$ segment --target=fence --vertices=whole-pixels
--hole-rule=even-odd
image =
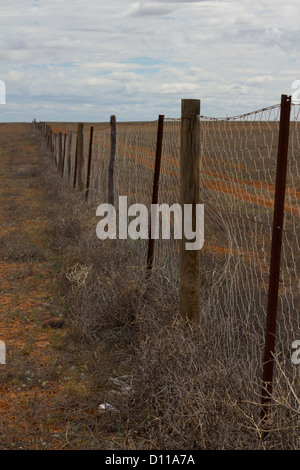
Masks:
[[[222,361],[234,365],[242,377],[246,375],[254,380],[262,376],[262,400],[261,415],[264,421],[269,415],[271,396],[276,395],[276,388],[285,389],[290,408],[299,412],[299,400],[296,392],[299,388],[299,373],[291,361],[291,348],[299,333],[299,315],[298,311],[300,279],[299,235],[300,205],[300,133],[299,106],[290,103],[290,98],[283,96],[280,104],[232,118],[208,118],[199,114],[199,110],[189,116],[183,112],[181,119],[164,118],[162,138],[162,120],[142,123],[116,123],[114,118],[110,123],[77,125],[65,123],[36,123],[37,127],[42,131],[62,177],[81,190],[89,202],[105,202],[126,195],[129,204],[142,203],[149,207],[154,198],[160,204],[182,203],[182,168],[193,149],[196,168],[192,166],[186,171],[195,176],[193,183],[194,196],[199,184],[199,198],[193,199],[205,205],[205,244],[200,253],[194,253],[183,270],[179,254],[184,251],[172,234],[170,240],[157,239],[150,250],[147,240],[128,240],[136,254],[136,261],[160,270],[171,284],[178,285],[180,272],[188,272],[191,277],[184,283],[189,285],[189,293],[183,295],[195,297],[191,301],[201,313],[200,319],[210,329],[211,341],[222,342]],[[80,183],[75,171],[80,171],[81,179]],[[284,219],[272,216],[284,214]],[[274,361],[278,367],[273,371]]]

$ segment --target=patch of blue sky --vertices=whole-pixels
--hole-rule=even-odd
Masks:
[[[156,59],[151,57],[146,57],[140,56],[142,57],[137,57],[129,59],[125,59],[127,60],[120,62],[123,63],[132,63],[136,64],[140,66],[147,67],[151,67],[157,65],[161,65],[165,62],[164,61],[160,59]]]
[[[78,67],[78,65],[73,62],[61,62],[63,63],[59,63],[51,64],[51,65],[63,67]]]
[[[135,57],[137,58],[128,59],[120,62],[120,63],[127,64],[132,64],[136,65],[136,69],[134,68],[132,69],[140,74],[145,75],[150,75],[158,72],[165,62],[162,60],[153,58],[145,57]]]
[[[39,21],[35,20],[33,21],[23,20],[25,21],[21,21],[20,24],[22,26],[28,27],[28,26],[32,27],[32,26],[36,27],[40,26],[40,25]]]
[[[256,13],[261,14],[267,14],[274,13],[274,10],[270,9],[264,9],[260,10]]]
[[[11,61],[7,60],[0,60],[0,67],[4,66],[3,67],[9,66],[10,68],[11,66]]]
[[[161,67],[154,67],[148,68],[142,67],[138,67],[136,70],[139,74],[144,75],[151,75],[156,73],[159,72],[160,68]]]
[[[43,70],[47,70],[49,67],[49,65],[47,64],[32,64],[31,67],[35,68],[33,69]]]
[[[161,21],[175,21],[175,18],[170,16],[166,16],[158,19]]]
[[[72,68],[79,67],[79,65],[73,62],[61,62],[57,63],[50,63],[45,67],[55,67]]]

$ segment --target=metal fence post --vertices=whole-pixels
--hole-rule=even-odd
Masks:
[[[264,355],[263,372],[263,381],[261,403],[261,418],[264,422],[268,417],[270,413],[270,405],[272,389],[274,361],[276,326],[280,268],[280,263],[282,240],[284,213],[284,207],[288,146],[291,103],[291,96],[281,95],[281,101],[280,122],[278,148],[276,178],[272,239],[268,297],[267,314]]]
[[[78,126],[77,143],[77,183],[79,191],[83,191],[84,189],[83,173],[84,169],[84,136],[83,132],[84,124],[79,122]]]
[[[155,163],[154,176],[153,185],[152,204],[158,204],[158,193],[160,172],[161,160],[162,149],[163,135],[164,119],[164,115],[159,115],[158,123],[157,136],[156,150]],[[151,236],[152,231],[153,227],[151,226],[152,220],[150,217],[149,241],[148,242],[147,269],[151,270],[153,265],[154,253],[154,244],[155,240]]]
[[[87,171],[86,188],[85,199],[87,202],[88,198],[90,182],[90,176],[91,166],[92,154],[93,138],[93,134],[94,128],[95,127],[91,126],[90,131],[89,151],[88,160]]]
[[[111,141],[110,158],[108,172],[108,203],[113,205],[114,203],[114,165],[116,150],[116,117],[117,116],[113,115],[110,117],[111,135]]]

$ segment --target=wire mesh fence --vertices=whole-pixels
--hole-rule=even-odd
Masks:
[[[201,320],[210,336],[213,349],[219,351],[219,362],[235,369],[241,377],[241,385],[246,377],[256,383],[260,381],[266,321],[270,260],[280,109],[280,104],[254,112],[228,118],[199,117],[201,145],[200,168],[200,197],[205,209],[205,241],[200,260],[201,278]],[[278,305],[278,321],[276,335],[276,369],[274,397],[278,389],[284,389],[287,398],[286,409],[299,410],[299,398],[300,389],[299,370],[291,361],[291,346],[294,340],[299,339],[300,263],[300,106],[293,104],[291,114],[286,187],[284,228],[282,234],[281,272]],[[114,184],[116,206],[119,196],[127,196],[128,207],[135,203],[147,205],[150,214],[157,133],[157,121],[141,123],[117,123],[117,149],[114,166]],[[173,205],[180,202],[180,161],[181,119],[165,118],[159,188],[159,204]],[[108,170],[110,155],[110,125],[105,124],[94,124],[94,133],[89,196],[91,202],[107,202]],[[172,229],[170,239],[164,239],[160,236],[155,245],[154,265],[174,287],[178,285],[179,248]],[[136,264],[146,264],[148,239],[127,240],[135,254]],[[74,173],[74,158],[76,147],[76,128],[73,124],[61,126],[57,124],[51,127],[53,131],[73,132],[71,151],[71,180]],[[85,173],[87,166],[89,125],[85,125],[84,143]],[[259,394],[258,389],[249,393],[249,403]],[[171,227],[175,226],[171,213]],[[285,415],[277,419],[284,421]]]
[[[280,104],[266,109],[231,118],[216,118],[200,117],[201,143],[200,177],[201,201],[205,207],[205,242],[202,252],[203,285],[210,285],[210,289],[204,289],[203,303],[225,301],[236,317],[243,319],[244,339],[238,348],[257,350],[256,331],[263,333],[269,270],[279,122]],[[279,331],[290,329],[286,348],[290,348],[295,329],[300,327],[297,307],[299,296],[299,215],[300,176],[299,167],[300,140],[299,106],[293,104],[291,121],[285,209],[285,224],[283,236],[282,279],[280,294],[280,318]],[[128,207],[135,203],[145,204],[150,209],[154,170],[157,121],[142,123],[117,123],[117,150],[114,168],[115,188],[115,201],[120,196],[127,196]],[[180,160],[180,119],[165,119],[159,189],[159,204],[173,204],[179,202]],[[100,203],[107,200],[107,182],[110,148],[110,125],[103,124],[95,126],[90,184],[89,190],[91,199]],[[178,242],[170,231],[171,240],[164,240],[160,236],[156,243],[154,265],[165,270],[166,277],[176,283],[178,279]],[[74,175],[74,157],[76,149],[76,128],[74,124],[54,124],[53,131],[73,131],[71,150],[71,180]],[[138,258],[144,262],[146,258],[147,240],[138,239],[133,244]],[[86,174],[89,137],[89,126],[85,125],[84,135],[84,170]],[[175,224],[171,212],[171,225]],[[225,273],[230,273],[229,281]],[[232,332],[228,335],[233,338]]]
[[[280,104],[269,108],[233,118],[217,119],[201,117],[202,144],[201,165],[201,195],[206,210],[205,229],[207,243],[203,255],[208,255],[212,261],[210,277],[215,277],[203,299],[203,309],[212,303],[214,307],[208,310],[219,312],[221,322],[225,321],[221,340],[225,346],[222,357],[227,356],[226,362],[233,361],[239,368],[241,377],[247,375],[254,381],[261,376],[268,298],[270,260],[279,126]],[[299,370],[291,363],[291,345],[299,333],[299,214],[299,163],[300,159],[299,138],[299,109],[294,105],[292,109],[287,176],[286,183],[285,219],[282,237],[282,254],[278,302],[277,327],[275,337],[276,370],[274,378],[274,396],[280,390],[290,407],[299,411]],[[294,387],[291,394],[291,383]]]

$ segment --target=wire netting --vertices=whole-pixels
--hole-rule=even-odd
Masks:
[[[201,320],[211,341],[213,351],[218,351],[219,356],[216,360],[233,368],[241,376],[241,387],[245,378],[258,383],[261,377],[265,333],[271,245],[280,112],[280,104],[254,112],[230,118],[199,117],[201,143],[200,174],[200,202],[204,204],[205,218],[205,242],[201,254]],[[292,342],[299,338],[300,264],[300,106],[292,105],[286,187],[284,228],[282,235],[281,271],[276,338],[276,360],[277,364],[274,393],[279,389],[285,392],[287,409],[299,410],[299,369],[291,362]],[[144,204],[150,213],[157,133],[157,121],[142,123],[117,123],[117,150],[114,169],[115,203],[117,207],[119,196],[127,196],[128,207],[135,203]],[[180,141],[181,119],[165,119],[159,187],[159,204],[175,204],[180,202]],[[90,190],[91,201],[107,202],[108,168],[110,156],[110,125],[95,125]],[[171,238],[167,240],[160,237],[155,244],[154,268],[162,271],[166,280],[176,287],[178,282],[179,249],[172,230],[174,221],[171,215]],[[148,240],[141,238],[128,241],[138,264],[146,264]],[[89,133],[86,127],[85,134],[85,162],[87,161]],[[71,159],[74,163],[76,133],[74,127]],[[260,393],[257,388],[249,394],[249,404]],[[278,426],[285,416],[279,415]]]
[[[223,359],[227,362],[233,361],[242,377],[247,376],[255,382],[261,377],[263,351],[265,334],[274,202],[280,110],[280,104],[272,107],[234,118],[214,119],[201,116],[201,198],[205,206],[205,244],[202,255],[204,283],[202,303],[202,314],[216,312],[214,326],[218,318],[222,327],[217,329],[220,341],[223,345]],[[276,364],[274,382],[274,396],[280,390],[281,395],[286,397],[286,408],[299,409],[299,371],[291,360],[291,345],[299,333],[299,217],[300,213],[299,198],[300,175],[299,170],[300,157],[299,136],[299,107],[292,105],[286,189],[284,226],[282,236],[282,249],[276,337]],[[287,417],[282,414],[278,419],[278,425]],[[254,399],[249,395],[249,401]]]

